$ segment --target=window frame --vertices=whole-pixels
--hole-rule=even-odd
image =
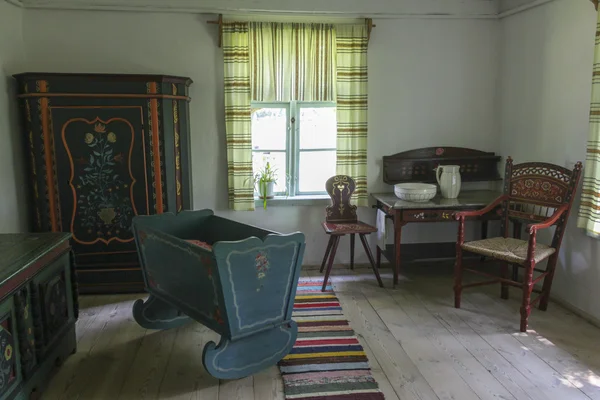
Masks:
[[[284,150],[265,149],[255,150],[252,146],[252,153],[282,153],[286,154],[286,175],[289,168],[290,162],[289,158],[288,151],[290,144],[290,126],[291,114],[290,107],[289,103],[281,102],[251,102],[251,110],[255,108],[272,108],[285,109],[286,113],[286,142]],[[274,196],[284,196],[288,195],[289,189],[289,183],[286,183],[286,192],[274,192]],[[255,189],[254,195],[255,199],[259,198]],[[253,170],[253,177],[255,173]]]
[[[298,197],[319,197],[327,194],[326,190],[310,192],[303,192],[299,191],[300,153],[305,152],[335,151],[337,157],[337,146],[332,148],[320,148],[300,149],[300,122],[299,113],[302,108],[337,108],[337,103],[332,101],[325,102],[315,101],[306,102],[302,101],[278,102],[267,102],[251,101],[251,109],[258,108],[276,108],[285,109],[287,118],[286,125],[286,150],[278,150],[262,149],[256,150],[252,147],[252,152],[261,153],[276,153],[285,152],[286,156],[286,173],[289,179],[286,179],[286,193],[279,192],[273,193],[277,196],[284,196],[293,198]]]

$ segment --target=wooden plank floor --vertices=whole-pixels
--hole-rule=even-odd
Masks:
[[[388,400],[437,399],[504,399],[559,400],[600,399],[600,330],[552,302],[547,312],[533,310],[530,319],[530,331],[519,333],[519,290],[512,290],[510,301],[499,299],[499,287],[466,290],[461,310],[453,309],[451,270],[447,264],[416,264],[407,267],[398,288],[391,289],[391,269],[382,269],[385,287],[379,289],[369,269],[334,269],[332,279],[345,313],[366,351],[375,377]],[[219,381],[206,374],[201,364],[202,348],[207,341],[217,341],[218,336],[198,323],[169,331],[149,331],[137,326],[131,315],[132,303],[141,295],[112,295],[108,296],[80,296],[81,312],[77,326],[78,352],[69,358],[57,372],[43,395],[42,399],[126,399],[268,400],[283,399],[283,386],[276,366],[257,375],[236,381]],[[317,271],[307,270],[302,275],[317,278],[322,277]]]

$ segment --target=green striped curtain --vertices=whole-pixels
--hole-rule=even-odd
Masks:
[[[367,181],[367,146],[368,82],[367,65],[368,31],[366,24],[362,25],[336,25],[337,53],[337,173],[351,176],[356,181],[356,190],[353,195],[353,203],[359,206],[368,206]]]
[[[592,88],[592,95],[590,113],[590,128],[584,172],[582,194],[578,222],[578,227],[584,228],[589,235],[600,239],[600,12],[598,16],[597,31],[595,41],[595,52],[593,69]]]
[[[254,210],[254,191],[252,163],[251,107],[251,91],[250,78],[251,68],[249,54],[249,32],[248,23],[240,22],[224,22],[222,35],[224,66],[224,81],[225,113],[228,171],[229,208],[235,210]]]
[[[252,67],[251,77],[252,93],[252,100],[270,102],[283,101],[335,101],[336,95],[336,81],[335,30],[333,25],[321,24],[277,23],[269,22],[251,22],[250,27],[250,55]]]

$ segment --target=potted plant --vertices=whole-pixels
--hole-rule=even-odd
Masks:
[[[263,206],[265,210],[267,207],[267,199],[274,199],[274,186],[277,179],[277,172],[276,168],[271,167],[270,162],[266,162],[265,166],[254,175],[254,184],[257,192],[259,196],[259,198],[263,200]]]

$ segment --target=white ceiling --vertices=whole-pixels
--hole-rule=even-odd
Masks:
[[[14,3],[18,3],[27,8],[66,9],[119,10],[218,13],[276,13],[319,14],[384,18],[420,16],[490,18],[495,18],[504,13],[522,9],[529,5],[542,4],[551,0],[5,0]]]

